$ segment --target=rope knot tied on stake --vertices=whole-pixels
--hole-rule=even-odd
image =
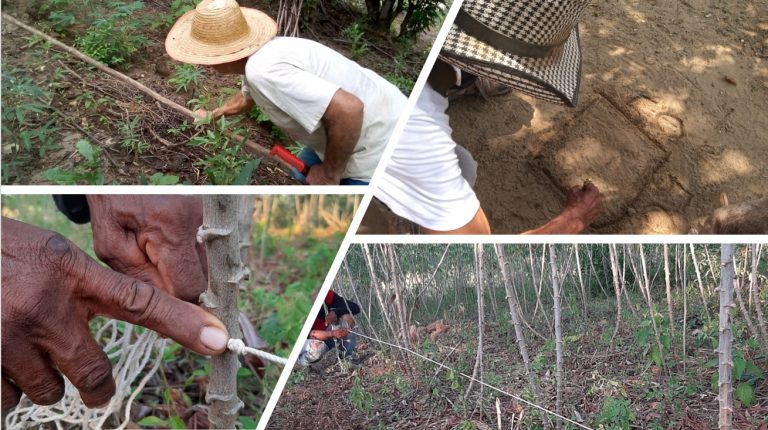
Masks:
[[[240,339],[230,338],[227,343],[227,349],[239,355],[251,354],[268,361],[284,366],[287,364],[287,360],[278,356],[258,349],[245,346],[245,343]]]

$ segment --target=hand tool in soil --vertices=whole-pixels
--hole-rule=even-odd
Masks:
[[[119,72],[48,35],[18,20],[3,11],[2,19],[42,38],[68,53],[106,73],[124,83],[136,88],[159,102],[184,115],[193,119],[198,119],[194,112],[178,104],[137,81]],[[280,145],[275,145],[271,150],[257,143],[238,136],[234,137],[243,143],[247,151],[258,156],[270,158],[276,161],[290,176],[291,170],[295,169],[303,174],[308,169],[303,162]]]

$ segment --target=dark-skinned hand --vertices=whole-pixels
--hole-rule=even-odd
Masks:
[[[332,337],[339,340],[343,339],[347,337],[349,333],[349,330],[345,328],[339,328],[331,331],[332,335]]]
[[[48,405],[57,402],[64,394],[63,372],[79,391],[84,403],[90,407],[97,407],[109,401],[115,391],[110,362],[89,331],[89,322],[95,315],[103,315],[146,327],[175,340],[184,346],[200,354],[215,355],[225,351],[228,334],[219,320],[199,307],[175,298],[159,289],[101,266],[73,244],[56,233],[2,217],[2,407],[4,411],[16,405],[23,391],[34,403]]]
[[[333,172],[326,164],[320,163],[311,166],[306,176],[306,184],[311,185],[339,185],[341,180],[341,173]]]
[[[202,200],[198,197],[183,196],[139,195],[88,195],[93,233],[94,249],[97,256],[114,270],[162,289],[178,298],[195,303],[207,285],[207,266],[204,246],[196,242],[196,233],[203,220]]]
[[[338,320],[337,316],[335,312],[336,311],[331,311],[326,314],[325,321],[326,325],[329,326],[336,323]]]

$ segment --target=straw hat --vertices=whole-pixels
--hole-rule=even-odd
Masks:
[[[465,0],[440,54],[444,60],[468,72],[495,80],[527,94],[556,103],[576,106],[580,82],[581,58],[578,29],[578,18],[591,0]]]
[[[277,34],[277,24],[271,17],[258,10],[239,6],[235,0],[203,0],[197,7],[181,16],[167,35],[165,46],[168,53],[173,59],[186,63],[208,65],[227,63],[247,57],[255,52]]]

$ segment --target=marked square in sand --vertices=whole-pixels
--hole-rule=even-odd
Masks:
[[[560,141],[552,141],[535,162],[555,181],[558,186],[565,190],[577,185],[581,186],[586,179],[590,179],[603,193],[603,211],[595,223],[596,226],[610,224],[626,213],[628,207],[644,186],[648,183],[655,168],[664,159],[665,153],[648,139],[620,112],[611,105],[608,101],[601,97],[581,113],[566,130]]]

